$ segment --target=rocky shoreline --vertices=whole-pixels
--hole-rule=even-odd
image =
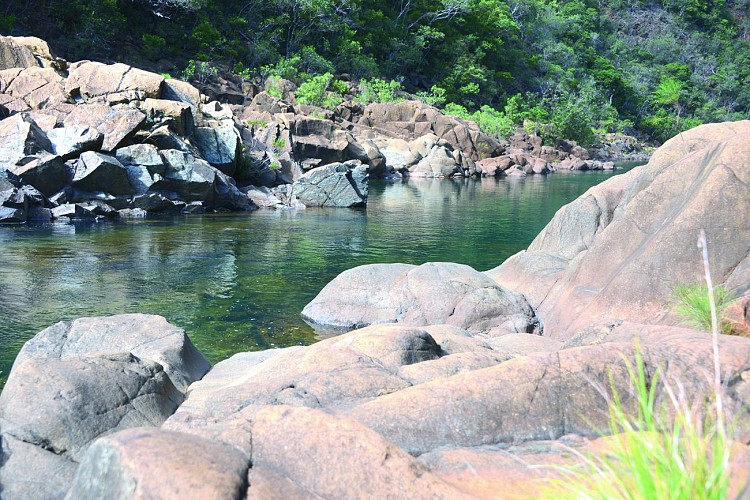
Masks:
[[[54,56],[44,41],[33,37],[0,37],[0,224],[111,217],[141,217],[156,213],[195,213],[312,206],[354,207],[367,205],[368,178],[521,176],[567,170],[613,169],[614,163],[591,159],[588,151],[569,141],[552,147],[543,145],[540,138],[521,131],[504,143],[482,132],[475,123],[442,114],[438,109],[418,101],[360,104],[350,100],[331,110],[296,104],[292,82],[282,82],[283,98],[276,98],[258,88],[219,78],[204,88],[210,97],[189,83],[122,64],[106,64],[90,61],[68,62]],[[632,138],[612,137],[606,149],[606,156],[637,154],[639,146]]]
[[[155,316],[133,314],[57,323],[28,341],[17,358],[0,399],[0,434],[2,441],[0,480],[3,498],[350,498],[364,495],[393,498],[488,498],[541,495],[559,473],[557,466],[576,463],[576,454],[606,447],[608,415],[606,393],[611,383],[627,409],[635,408],[628,369],[640,351],[649,381],[658,368],[664,380],[677,382],[696,402],[712,394],[712,336],[681,326],[672,311],[672,288],[679,283],[699,283],[704,270],[695,243],[700,228],[707,232],[713,279],[741,298],[724,314],[737,333],[750,331],[750,148],[750,121],[700,126],[664,144],[647,164],[602,183],[559,211],[528,248],[485,274],[455,263],[377,264],[348,270],[330,282],[302,312],[304,319],[322,327],[353,330],[308,346],[238,354],[211,367],[182,330]],[[733,493],[746,483],[750,466],[750,337],[719,335],[719,351],[726,406],[734,422],[736,449],[731,464]],[[655,391],[659,402],[668,397],[661,385]]]

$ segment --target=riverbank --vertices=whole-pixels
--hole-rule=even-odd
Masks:
[[[360,329],[308,346],[239,354],[211,368],[181,330],[154,316],[136,315],[81,319],[52,326],[25,345],[0,398],[0,421],[4,458],[0,479],[5,496],[109,497],[113,495],[170,497],[187,492],[213,498],[283,498],[372,496],[423,498],[483,498],[544,493],[552,476],[549,466],[570,463],[570,449],[593,450],[602,443],[594,440],[609,421],[605,384],[618,392],[625,410],[635,407],[628,370],[640,355],[649,381],[658,368],[664,381],[677,383],[698,402],[711,396],[712,339],[706,332],[684,328],[673,312],[672,289],[679,283],[700,283],[704,273],[695,243],[701,227],[706,230],[713,281],[740,296],[746,309],[750,291],[748,187],[750,183],[749,121],[701,126],[669,142],[654,154],[649,164],[595,186],[560,211],[527,248],[486,273],[456,263],[382,264],[354,268],[337,276],[303,309],[306,319],[320,325]],[[736,450],[729,463],[732,494],[747,481],[750,338],[719,335],[720,379]],[[666,401],[670,394],[661,386],[655,388],[656,401]],[[746,328],[749,319],[741,314],[726,319]],[[34,462],[56,472],[42,476]]]

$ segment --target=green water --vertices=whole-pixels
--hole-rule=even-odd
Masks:
[[[214,363],[237,352],[315,342],[314,332],[298,317],[301,310],[327,282],[346,269],[367,263],[400,262],[419,264],[429,261],[453,261],[486,271],[527,246],[560,207],[613,174],[585,172],[531,177],[519,180],[429,180],[392,183],[372,182],[368,209],[310,209],[299,211],[263,210],[247,214],[182,216],[162,219],[76,224],[0,227],[0,369],[5,376],[22,344],[37,332],[54,322],[84,316],[138,312],[158,314],[187,330],[196,345]]]

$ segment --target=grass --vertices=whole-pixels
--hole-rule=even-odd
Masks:
[[[660,382],[658,370],[649,384],[640,351],[637,349],[635,368],[628,363],[637,408],[635,412],[628,412],[613,384],[609,408],[610,413],[607,446],[603,453],[585,455],[579,454],[579,464],[572,468],[563,469],[563,477],[552,482],[553,489],[548,492],[548,498],[603,499],[667,499],[682,500],[723,499],[727,497],[730,483],[729,464],[733,442],[728,437],[722,414],[717,405],[691,404],[682,391]],[[660,383],[668,396],[668,405],[658,405],[656,395]]]
[[[708,331],[712,330],[711,303],[707,285],[703,284],[686,285],[682,284],[675,287],[674,294],[676,303],[674,310],[686,325]],[[735,299],[734,295],[728,290],[720,285],[713,289],[716,313],[720,319],[722,313]],[[731,325],[727,322],[719,320],[719,329],[721,333],[731,333]]]

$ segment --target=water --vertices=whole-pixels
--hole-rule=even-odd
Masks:
[[[587,172],[530,177],[519,180],[492,179],[428,180],[393,183],[372,182],[368,209],[309,209],[301,211],[261,211],[245,214],[183,216],[152,220],[0,227],[0,371],[6,376],[19,349],[33,334],[58,321],[85,316],[138,312],[158,314],[186,330],[196,345],[214,363],[236,352],[314,343],[314,331],[301,320],[298,314],[326,283],[346,269],[369,263],[448,261],[467,264],[479,270],[488,270],[527,246],[559,208],[613,174]]]

